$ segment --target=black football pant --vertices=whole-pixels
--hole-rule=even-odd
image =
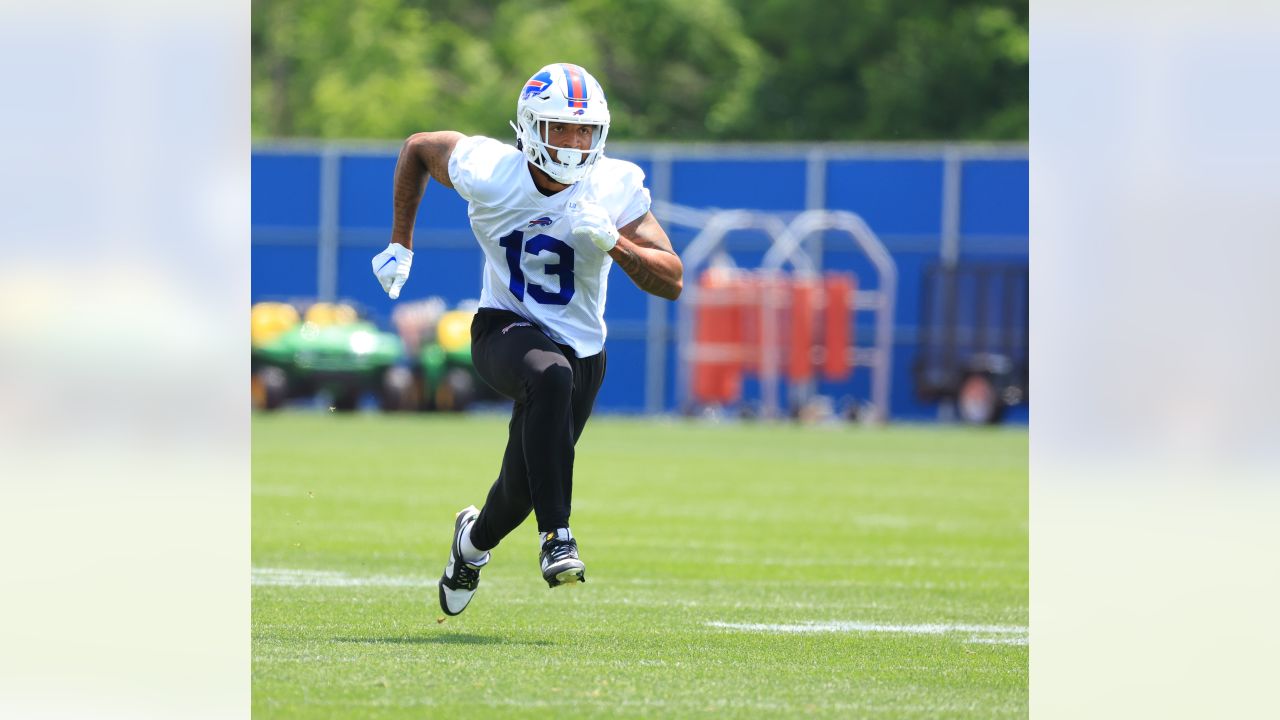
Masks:
[[[480,308],[472,322],[472,359],[481,378],[496,390],[514,401],[507,444],[500,471],[471,533],[472,543],[480,550],[492,549],[534,511],[540,533],[569,526],[575,445],[587,421],[605,373],[606,352],[580,359],[570,347],[557,344],[525,318],[505,310]]]

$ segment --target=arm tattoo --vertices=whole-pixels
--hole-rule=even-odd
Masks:
[[[394,185],[394,224],[407,231],[412,227],[427,184],[427,172],[414,169],[405,168],[396,173]],[[415,158],[402,158],[401,162],[417,163]]]
[[[392,241],[401,243],[412,249],[412,235],[418,209],[428,181],[428,168],[416,155],[410,145],[412,139],[403,146],[398,158],[393,180],[393,216]]]
[[[617,252],[614,259],[641,290],[668,299],[674,299],[679,293],[678,285],[669,278],[663,276],[653,262],[631,248],[619,245],[614,248]],[[648,250],[666,253],[673,256],[676,254],[660,248],[645,248]]]

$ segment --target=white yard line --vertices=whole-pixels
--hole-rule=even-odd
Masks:
[[[252,573],[252,585],[259,586],[317,587],[435,587],[438,579],[415,577],[378,575],[362,577],[355,577],[343,572],[318,570],[271,568],[253,568]]]
[[[1007,637],[987,638],[973,637],[968,640],[972,643],[987,644],[1028,645],[1028,637],[1024,635],[1020,637]]]
[[[775,633],[885,633],[919,635],[946,635],[959,634],[968,635],[967,643],[1028,645],[1028,628],[1021,626],[930,623],[909,625],[873,623],[856,621],[810,621],[788,624],[746,623],[731,623],[711,620],[706,626],[730,630]]]
[[[787,633],[808,632],[873,632],[917,634],[978,633],[1013,634],[1026,634],[1027,628],[1018,626],[949,624],[920,624],[906,625],[884,624],[850,621],[809,621],[792,624],[731,623],[712,621],[706,625],[728,629]]]

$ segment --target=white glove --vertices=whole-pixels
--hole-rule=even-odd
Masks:
[[[571,201],[567,206],[568,215],[572,234],[589,238],[602,252],[607,252],[615,247],[619,236],[613,221],[603,207],[595,203],[587,202]]]
[[[372,261],[373,272],[391,299],[396,300],[409,275],[413,255],[412,251],[397,243],[390,243],[387,248],[376,255]]]

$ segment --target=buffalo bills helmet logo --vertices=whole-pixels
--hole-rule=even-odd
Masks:
[[[531,78],[525,85],[521,95],[521,99],[525,99],[537,95],[550,86],[552,82],[550,73],[545,71],[539,73]]]
[[[528,223],[529,226],[548,226],[554,223],[553,222],[552,219],[546,216],[544,216],[533,220]]]

